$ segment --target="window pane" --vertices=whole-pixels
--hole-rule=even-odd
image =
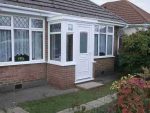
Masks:
[[[35,60],[39,60],[43,58],[43,32],[37,31],[33,31],[32,34],[32,59]]]
[[[14,30],[14,34],[15,48],[14,47],[15,53],[15,61],[18,61],[16,62],[21,61],[29,61],[29,31],[27,30]]]
[[[54,35],[50,35],[50,59],[53,60],[57,61],[61,61],[61,34],[52,34]]]
[[[67,44],[66,51],[66,61],[73,61],[73,34],[69,34],[68,36],[67,34],[67,41],[66,46]]]
[[[0,16],[0,26],[11,26],[11,17],[9,16]]]
[[[50,32],[61,32],[61,23],[57,23],[59,24],[51,24],[50,27]]]
[[[98,56],[98,34],[95,34],[94,45],[94,55],[97,56]]]
[[[5,62],[12,61],[12,55],[11,40],[11,31],[7,30],[0,30],[0,62]]]
[[[31,24],[32,28],[43,28],[43,20],[33,19],[32,20]]]
[[[95,32],[99,32],[99,25],[95,25]]]
[[[80,53],[87,53],[87,48],[88,38],[88,34],[85,32],[81,32],[80,35]]]
[[[17,28],[29,28],[29,19],[30,18],[26,17],[15,16],[14,19],[14,27]]]
[[[68,31],[73,31],[73,24],[68,24]]]
[[[100,41],[99,39],[100,43],[99,41],[100,45],[100,48],[99,51],[100,49],[99,56],[105,56],[106,54],[106,35],[102,34],[100,36]]]
[[[100,32],[102,33],[106,33],[106,26],[100,26]]]
[[[111,33],[113,33],[113,27],[108,26],[110,27],[108,27],[108,32]]]
[[[107,55],[112,55],[112,46],[113,36],[112,35],[108,35],[107,46]]]

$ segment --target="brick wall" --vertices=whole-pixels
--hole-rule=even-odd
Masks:
[[[114,73],[114,68],[115,58],[106,58],[102,59],[98,59],[94,60],[97,62],[94,64],[94,77],[98,77],[104,75],[106,75]]]
[[[65,89],[69,88],[74,87],[75,77],[75,66],[65,66],[65,67],[49,64],[47,66],[47,79],[48,83],[56,87],[61,89]]]
[[[33,81],[37,80],[46,79],[46,64],[34,64],[30,65],[24,65],[10,66],[0,67],[0,82],[8,83],[17,82],[26,82]]]

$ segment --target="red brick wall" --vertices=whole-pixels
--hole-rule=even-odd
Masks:
[[[94,77],[100,77],[98,76],[109,74],[114,73],[114,68],[115,58],[106,58],[102,59],[98,59],[94,60],[97,62],[94,64]]]
[[[49,64],[47,66],[47,79],[48,83],[56,87],[61,89],[65,89],[69,88],[74,87],[75,77],[75,66],[65,66],[65,67]]]
[[[33,64],[31,65],[26,65],[10,66],[0,67],[0,82],[8,83],[17,82],[26,82],[44,79],[46,79],[46,64]]]

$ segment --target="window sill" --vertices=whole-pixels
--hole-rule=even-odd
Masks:
[[[99,59],[110,58],[114,58],[116,56],[111,56],[113,55],[109,56],[95,56],[94,59]]]
[[[74,62],[67,62],[63,63],[58,61],[50,61],[47,63],[60,66],[73,66],[77,64]]]
[[[46,63],[44,60],[39,60],[37,61],[32,61],[18,62],[5,62],[0,64],[0,67],[5,66],[14,66],[17,65],[15,66],[20,65],[35,64]]]

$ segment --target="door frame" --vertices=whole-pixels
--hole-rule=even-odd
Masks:
[[[80,83],[89,81],[94,80],[93,71],[94,55],[94,33],[93,26],[91,25],[84,25],[86,24],[82,25],[80,24],[76,27],[77,29],[76,34],[75,45],[76,43],[75,56],[76,60],[75,75],[75,83]],[[88,52],[90,56],[88,57],[90,57],[89,61],[90,63],[88,64],[92,66],[89,67],[92,68],[88,71],[90,71],[90,77],[86,78],[88,79],[84,79],[78,80],[77,77],[78,76],[77,67],[78,63],[77,63],[79,59],[80,50],[79,46],[80,48],[80,33],[81,31],[86,32],[88,31],[89,38],[88,39],[88,44],[89,42],[88,47]],[[87,30],[84,30],[85,29]]]

